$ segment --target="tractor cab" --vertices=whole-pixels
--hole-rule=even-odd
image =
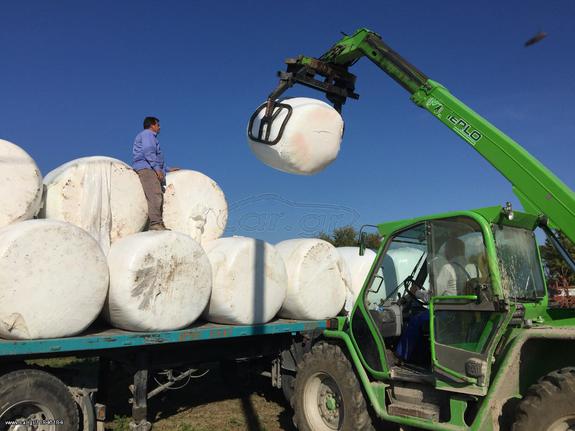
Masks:
[[[496,345],[519,302],[540,303],[545,299],[546,291],[533,230],[537,225],[537,218],[531,215],[510,212],[497,206],[478,210],[445,214],[379,225],[378,229],[384,240],[350,318],[350,333],[364,365],[374,379],[401,381],[427,385],[436,389],[478,396],[486,394]]]

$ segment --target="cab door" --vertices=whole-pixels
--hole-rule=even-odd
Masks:
[[[493,275],[488,264],[485,236],[492,242],[488,225],[483,226],[473,218],[460,216],[447,219],[434,220],[429,223],[429,238],[428,265],[431,285],[430,312],[430,337],[432,370],[436,377],[436,387],[440,389],[478,395],[486,394],[494,349],[500,333],[511,313],[493,293],[491,280]]]
[[[350,334],[359,356],[367,370],[376,378],[389,377],[388,359],[394,360],[392,351],[394,344],[388,342],[398,338],[401,334],[403,321],[401,307],[397,305],[398,297],[405,296],[407,284],[423,265],[427,254],[426,223],[420,222],[392,234],[380,248],[378,255],[363,288],[361,299],[357,301],[350,320]],[[421,350],[428,351],[427,339],[423,346],[416,346]],[[429,287],[424,281],[424,288]]]

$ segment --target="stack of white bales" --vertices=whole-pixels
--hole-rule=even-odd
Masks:
[[[372,262],[367,265],[370,256],[361,259],[361,264],[356,263],[349,268],[347,263],[337,249],[327,242],[319,239],[305,238],[288,240],[278,243],[275,247],[262,241],[244,237],[230,237],[211,241],[204,246],[212,267],[213,279],[212,295],[203,316],[208,320],[216,323],[237,324],[255,324],[268,322],[276,316],[293,319],[324,319],[334,317],[341,312],[347,298],[351,305],[361,286],[355,286],[355,297],[353,282],[365,276]]]
[[[184,170],[168,174],[164,206],[165,222],[174,231],[139,233],[147,222],[147,203],[137,174],[131,167],[118,160],[106,157],[87,157],[64,164],[47,175],[44,181],[46,188],[42,216],[64,220],[77,225],[91,233],[107,254],[110,274],[110,288],[103,315],[112,325],[123,329],[137,331],[174,330],[187,326],[196,320],[204,310],[210,296],[212,281],[210,263],[200,245],[201,241],[217,239],[223,232],[227,218],[227,204],[221,190],[213,180],[198,172]]]
[[[123,329],[138,331],[174,330],[188,326],[196,320],[204,310],[212,293],[212,267],[201,244],[219,238],[224,231],[227,219],[227,204],[223,193],[215,181],[200,172],[185,170],[168,173],[166,180],[167,185],[164,197],[164,223],[173,231],[159,232],[147,232],[130,235],[113,243],[108,258],[110,270],[110,289],[103,316],[113,325]]]
[[[223,192],[213,180],[199,172],[184,170],[168,174],[164,208],[165,222],[173,231],[140,233],[146,222],[146,203],[137,174],[122,161],[105,157],[89,157],[71,161],[50,172],[44,180],[44,195],[41,199],[41,176],[33,160],[15,145],[0,140],[1,175],[6,175],[1,184],[0,196],[6,204],[0,211],[0,222],[11,225],[0,230],[0,293],[5,298],[0,305],[0,336],[11,338],[42,338],[68,336],[81,332],[94,320],[103,308],[103,315],[114,326],[128,330],[143,331],[179,329],[192,323],[202,314],[210,321],[232,324],[257,324],[267,322],[277,316],[301,319],[321,319],[335,316],[341,311],[348,291],[353,288],[348,268],[334,247],[322,240],[302,239],[284,241],[275,247],[262,241],[243,237],[221,238],[227,219],[227,204]],[[39,213],[41,200],[44,206],[40,215],[47,219],[20,222]],[[58,301],[57,307],[47,307],[52,301]]]
[[[90,232],[99,242],[106,253],[109,249],[111,243],[126,236],[142,231],[147,221],[147,203],[137,174],[130,166],[119,160],[107,157],[97,156],[77,159],[69,162],[48,173],[44,179],[45,189],[42,217],[63,220],[74,224]],[[216,239],[222,235],[227,222],[227,204],[224,194],[215,181],[200,172],[188,170],[181,170],[167,174],[164,201],[164,221],[168,228],[187,234],[199,243]]]
[[[44,180],[44,192],[42,200],[42,178],[34,162],[22,149],[1,140],[0,153],[2,179],[0,220],[3,224],[31,218],[38,213],[45,219],[13,224],[0,232],[0,293],[5,299],[0,305],[0,335],[9,338],[42,338],[68,336],[81,332],[97,317],[106,302],[103,315],[115,326],[130,330],[164,330],[181,328],[195,321],[205,308],[211,293],[211,266],[204,251],[199,244],[200,240],[218,238],[223,231],[227,217],[227,205],[221,191],[215,182],[200,173],[181,171],[174,182],[172,173],[168,176],[170,196],[166,212],[176,219],[195,218],[200,227],[192,232],[196,240],[185,234],[176,232],[141,232],[147,220],[147,205],[137,174],[126,163],[107,157],[87,157],[68,162],[49,173]]]
[[[36,164],[26,152],[12,143],[0,139],[0,297],[0,336],[12,339],[31,339],[69,336],[81,332],[97,317],[106,297],[108,282],[108,273],[104,255],[97,243],[88,233],[70,224],[52,220],[26,220],[35,216],[39,210],[42,186],[42,179]]]

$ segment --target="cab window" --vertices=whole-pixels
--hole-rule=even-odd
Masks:
[[[367,309],[374,310],[395,301],[405,295],[406,284],[410,284],[412,277],[414,280],[425,263],[425,258],[427,251],[426,225],[422,223],[397,234],[391,241],[383,257],[367,292],[366,297]],[[422,283],[424,288],[428,288],[429,285],[426,278]]]
[[[529,230],[505,226],[499,226],[494,226],[496,246],[501,268],[501,274],[502,286],[505,292],[512,298],[516,300],[533,300],[545,296],[545,287],[541,267],[537,250],[537,244],[533,232]]]
[[[482,232],[479,224],[472,219],[463,217],[444,220],[432,221],[430,259],[429,267],[431,278],[432,291],[434,296],[456,296],[476,294],[476,285],[481,284],[489,284],[490,278]]]

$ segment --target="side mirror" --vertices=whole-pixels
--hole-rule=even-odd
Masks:
[[[373,225],[363,225],[360,230],[359,235],[359,254],[360,256],[364,256],[366,248],[367,238],[367,233],[363,230],[368,227],[373,228],[377,230],[378,228],[377,226]]]
[[[366,242],[367,236],[366,232],[362,232],[360,233],[359,250],[359,254],[360,256],[364,256],[366,247]]]

